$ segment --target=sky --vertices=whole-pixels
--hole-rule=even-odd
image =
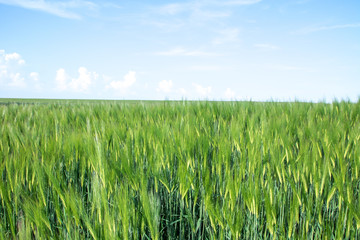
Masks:
[[[189,0],[185,1],[143,0],[122,1],[76,0],[53,1],[45,0],[0,0],[0,98],[46,98],[81,99],[198,100],[305,101],[319,101],[348,100],[357,102],[360,94],[360,0]]]

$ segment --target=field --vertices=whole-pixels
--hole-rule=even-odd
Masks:
[[[307,103],[297,102],[288,103],[226,102],[162,102],[9,100],[1,100],[0,109],[1,120],[0,131],[0,239],[230,239],[360,239],[360,102]]]

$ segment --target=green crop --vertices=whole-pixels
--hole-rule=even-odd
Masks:
[[[0,239],[288,239],[360,239],[360,103],[340,102],[322,103],[191,102],[184,101],[174,102],[55,101],[44,101],[16,103],[6,102],[0,106]]]

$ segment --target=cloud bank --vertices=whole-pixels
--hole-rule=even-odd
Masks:
[[[130,71],[124,76],[123,80],[115,81],[111,81],[110,84],[105,88],[115,89],[113,90],[118,90],[124,93],[127,92],[130,87],[133,86],[136,81],[136,72],[134,71]]]
[[[7,53],[3,50],[0,49],[0,84],[7,86],[14,87],[20,87],[22,88],[27,86],[26,80],[24,76],[22,67],[25,65],[25,61],[20,54],[16,53],[17,52],[11,53]]]
[[[168,80],[163,80],[158,83],[158,86],[157,91],[159,92],[170,93],[172,90],[173,82],[170,80],[166,81]]]
[[[79,67],[78,72],[78,77],[72,78],[68,76],[65,70],[66,69],[61,68],[57,70],[55,80],[56,85],[56,89],[60,91],[68,90],[68,89],[73,91],[80,92],[85,92],[89,90],[90,88],[98,78],[99,75],[95,72],[91,72],[86,69],[88,68],[83,67]]]

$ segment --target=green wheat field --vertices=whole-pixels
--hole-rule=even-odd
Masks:
[[[360,102],[336,101],[332,103],[274,102],[147,101],[123,101],[35,100],[1,99],[0,104],[0,239],[360,239]]]

